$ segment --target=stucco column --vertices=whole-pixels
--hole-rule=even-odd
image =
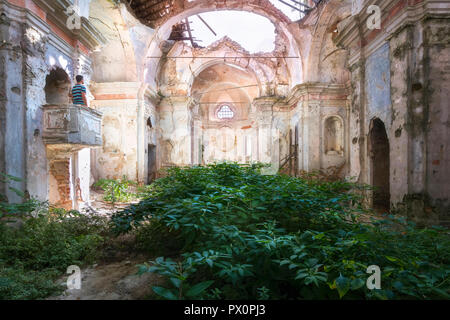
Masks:
[[[308,102],[304,109],[308,111],[304,118],[305,123],[308,131],[308,144],[304,147],[308,149],[308,165],[307,170],[309,171],[320,170],[321,158],[321,147],[320,149],[321,141],[321,113],[320,106],[318,102]]]
[[[160,114],[160,122],[161,136],[160,140],[162,156],[162,166],[186,166],[191,164],[192,157],[191,152],[192,145],[191,140],[192,136],[191,131],[191,124],[192,126],[189,104],[190,106],[190,98],[186,97],[178,97],[174,98],[168,97],[162,99],[158,107]]]
[[[202,130],[202,122],[199,113],[199,105],[197,104],[191,108],[192,115],[191,140],[192,165],[202,165],[202,143],[203,145],[202,138],[203,137]]]
[[[277,99],[273,97],[264,97],[253,100],[253,104],[255,107],[255,112],[256,116],[255,118],[258,129],[257,141],[258,145],[258,161],[264,163],[272,163],[272,127],[273,107]]]
[[[398,47],[402,46],[410,41],[411,32],[406,28],[399,34],[390,40],[390,58],[393,59],[391,63],[391,98],[393,111],[395,115],[393,118],[392,127],[394,132],[390,134],[391,139],[389,140],[391,153],[390,160],[390,180],[391,202],[395,204],[403,201],[403,197],[408,193],[409,177],[409,159],[408,155],[410,147],[410,141],[408,132],[406,130],[406,125],[408,121],[409,95],[409,86],[407,80],[409,77],[409,70],[411,51],[412,48],[407,49],[400,55],[393,52],[398,51]],[[422,182],[412,188],[417,190],[423,188]],[[395,130],[398,130],[396,135]]]
[[[363,102],[365,98],[361,96],[364,92],[364,67],[361,62],[357,62],[350,68],[351,74],[351,83],[352,87],[351,96],[351,103],[349,115],[349,131],[350,141],[349,156],[350,166],[349,175],[353,181],[361,181],[367,182],[366,178],[361,176],[361,146],[364,146],[364,139],[361,135],[361,118],[360,120],[361,111],[364,107]]]

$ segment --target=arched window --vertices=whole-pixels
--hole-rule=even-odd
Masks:
[[[217,117],[220,119],[232,119],[234,116],[234,112],[231,108],[230,106],[225,104],[225,105],[220,106],[218,111],[217,113]]]

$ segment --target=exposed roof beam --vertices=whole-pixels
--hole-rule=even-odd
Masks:
[[[194,42],[192,37],[192,33],[190,27],[189,21],[187,17],[185,20],[186,25],[190,40],[192,47],[195,47]]]
[[[282,0],[278,0],[282,3],[302,13],[306,14],[308,12],[303,10],[302,10]]]
[[[217,35],[214,31],[203,18],[199,15],[196,16],[208,27],[208,29],[215,35],[213,36],[217,36]]]
[[[296,4],[306,7],[308,9],[312,9],[311,7],[304,3],[299,2],[294,0],[290,0]]]

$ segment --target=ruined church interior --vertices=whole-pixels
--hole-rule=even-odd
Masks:
[[[450,151],[450,0],[4,0],[0,2],[0,235],[0,299],[110,300],[123,299],[275,299],[449,299]],[[65,269],[74,264],[85,276],[57,292],[34,279],[30,285],[14,268],[20,262],[23,275],[53,268],[59,271],[52,281],[77,275]],[[167,277],[176,264],[204,270],[188,278]],[[75,104],[72,96],[77,76],[82,76],[86,103]],[[370,265],[380,266],[381,284],[365,285]],[[78,245],[64,259],[52,250],[60,241]],[[427,279],[426,285],[414,283],[395,267]],[[11,244],[14,237],[22,241],[36,237],[22,246]],[[136,264],[147,271],[136,280]],[[41,239],[36,226],[50,231]],[[189,253],[202,256],[185,260],[180,258]],[[54,260],[30,254],[42,251]],[[183,314],[211,311],[191,308]],[[233,250],[246,238],[241,253]],[[46,244],[25,252],[24,246]],[[42,263],[39,271],[26,266]],[[329,245],[343,249],[324,252]],[[232,229],[243,236],[238,239],[231,235]],[[264,268],[256,257],[266,257]],[[93,252],[102,252],[92,262]],[[119,232],[110,231],[111,222]]]

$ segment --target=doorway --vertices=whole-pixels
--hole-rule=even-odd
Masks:
[[[372,120],[370,128],[370,145],[371,167],[371,178],[372,184],[375,188],[373,192],[373,208],[387,212],[390,208],[390,175],[389,142],[384,124],[379,118]]]
[[[156,146],[154,145],[149,144],[148,147],[148,182],[149,184],[156,179]]]

